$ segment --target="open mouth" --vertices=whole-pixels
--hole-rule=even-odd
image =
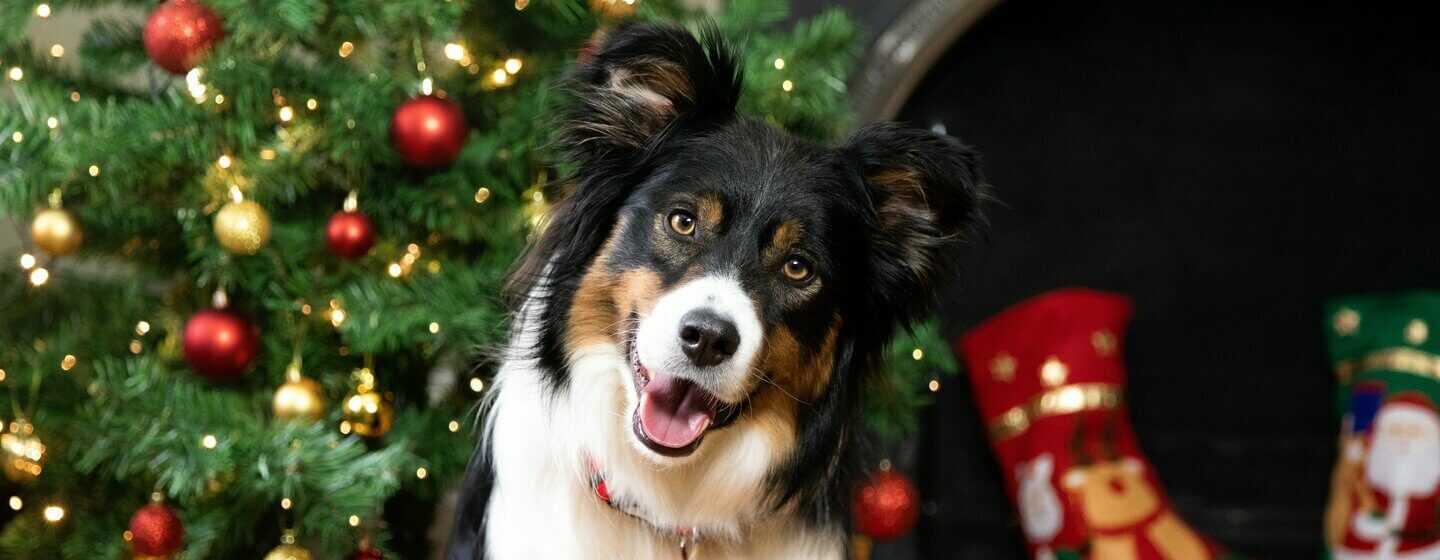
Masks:
[[[740,406],[725,403],[693,381],[659,371],[651,371],[640,362],[634,339],[629,340],[629,357],[640,402],[634,413],[632,424],[635,435],[647,448],[663,456],[682,457],[694,453],[709,430],[723,427],[732,423],[742,410]]]

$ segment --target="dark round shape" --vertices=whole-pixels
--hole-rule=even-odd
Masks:
[[[225,31],[218,15],[207,6],[197,0],[169,0],[151,13],[143,32],[144,47],[151,60],[170,73],[180,75],[187,73],[217,43],[225,37]]]
[[[342,259],[353,260],[360,258],[368,254],[374,243],[374,228],[372,222],[362,213],[358,211],[341,211],[333,215],[326,228],[326,243],[330,250]]]
[[[696,229],[696,223],[694,217],[688,213],[683,211],[676,211],[670,215],[668,221],[671,228],[675,233],[684,236],[689,236],[694,234]]]
[[[128,528],[131,535],[131,545],[135,552],[148,556],[167,556],[178,550],[182,543],[185,533],[181,520],[173,510],[161,504],[152,504],[141,508],[132,516]]]
[[[920,511],[920,497],[917,489],[904,475],[892,470],[879,470],[869,482],[857,490],[852,504],[855,527],[858,532],[876,540],[892,540],[903,536],[909,532],[917,522]]]
[[[461,108],[454,103],[432,96],[422,96],[404,102],[395,111],[391,124],[391,145],[408,164],[422,168],[436,168],[448,166],[458,157],[466,141],[468,132]]]
[[[183,354],[190,368],[200,375],[216,382],[227,382],[241,377],[253,362],[258,352],[259,340],[258,330],[245,316],[235,311],[226,309],[208,309],[196,313],[188,321],[185,327],[183,339]]]
[[[810,265],[805,260],[798,257],[793,257],[788,259],[782,268],[783,274],[789,279],[796,282],[803,282],[809,280],[813,274]]]

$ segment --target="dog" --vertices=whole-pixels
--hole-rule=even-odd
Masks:
[[[570,77],[574,95],[559,137],[575,170],[565,181],[568,191],[512,276],[516,299],[510,340],[485,406],[483,437],[463,482],[449,559],[843,559],[848,549],[849,502],[862,459],[858,444],[867,377],[880,372],[891,335],[928,313],[937,288],[954,266],[956,244],[969,237],[986,193],[975,152],[950,136],[893,124],[867,125],[838,147],[817,145],[736,112],[744,78],[735,53],[713,29],[698,36],[670,24],[630,24],[614,29]]]

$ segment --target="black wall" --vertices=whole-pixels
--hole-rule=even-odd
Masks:
[[[1434,20],[1405,5],[1380,2],[1292,2],[1225,0],[1199,2],[1010,0],[992,12],[951,49],[903,110],[903,119],[927,126],[937,122],[986,153],[987,172],[1001,204],[992,208],[988,238],[968,252],[962,285],[947,296],[946,316],[957,333],[1020,299],[1057,287],[1081,285],[1131,294],[1138,305],[1127,354],[1131,370],[1131,407],[1136,430],[1180,510],[1193,524],[1239,552],[1263,558],[1315,558],[1336,430],[1331,408],[1332,377],[1323,354],[1321,303],[1331,295],[1440,286],[1440,165],[1440,60]],[[942,391],[922,453],[921,482],[931,506],[920,531],[920,546],[929,558],[1012,558],[1021,555],[1019,534],[984,442],[965,382],[952,382]]]

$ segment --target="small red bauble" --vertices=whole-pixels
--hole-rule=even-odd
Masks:
[[[347,556],[345,560],[383,560],[383,554],[379,551],[375,549],[367,547],[362,547],[361,549],[354,552]]]
[[[920,497],[917,489],[904,475],[892,470],[882,469],[867,483],[861,486],[856,493],[852,504],[855,527],[859,533],[876,540],[891,540],[906,535],[917,522],[920,511]]]
[[[185,533],[181,520],[173,510],[161,504],[152,504],[141,508],[132,516],[129,525],[129,531],[131,535],[131,545],[135,552],[148,556],[166,556],[178,550],[182,543]]]
[[[223,382],[236,379],[246,372],[258,353],[259,341],[258,329],[243,315],[230,309],[208,309],[196,313],[188,321],[185,327],[183,339],[183,354],[191,369],[212,381]]]
[[[457,104],[432,96],[421,96],[402,103],[396,110],[391,122],[391,141],[394,148],[408,164],[423,168],[436,168],[450,165],[459,155],[466,141],[468,133],[461,108]]]
[[[340,211],[333,215],[326,228],[326,242],[331,251],[342,259],[355,260],[367,254],[373,245],[374,241],[374,230],[372,222],[362,213],[358,211]]]
[[[219,16],[207,6],[197,0],[169,0],[151,13],[143,32],[143,45],[151,60],[163,69],[180,76],[186,73],[217,43],[226,35]]]

